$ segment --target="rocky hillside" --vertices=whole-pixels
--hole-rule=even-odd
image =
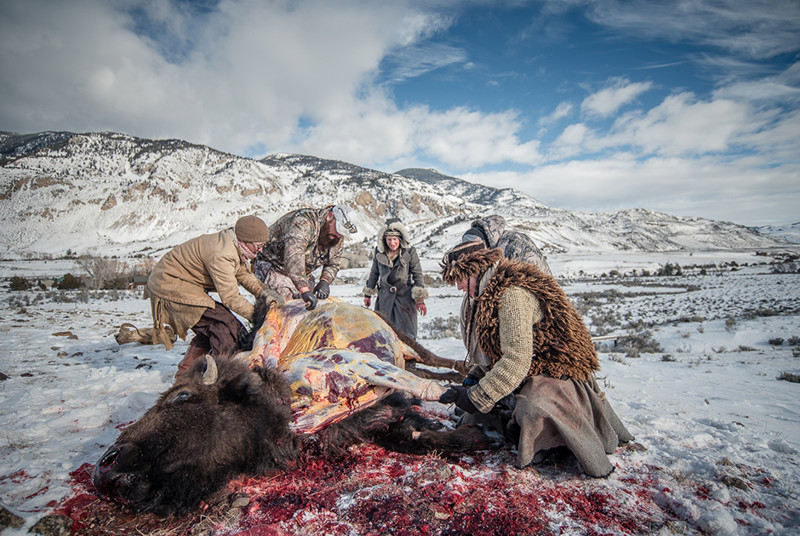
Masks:
[[[641,209],[607,213],[585,213],[551,208],[513,189],[496,189],[445,176],[433,170],[407,169],[391,174],[341,162],[300,155],[276,154],[257,161],[178,140],[148,140],[115,133],[90,133],[47,132],[35,134],[0,133],[0,240],[8,257],[71,252],[107,255],[154,255],[190,237],[230,226],[240,215],[256,213],[269,223],[291,208],[346,202],[354,205],[359,232],[352,240],[368,249],[385,218],[396,215],[406,222],[423,255],[435,258],[460,236],[474,217],[498,212],[506,217],[510,224],[527,232],[547,251],[584,251],[767,248],[786,244],[783,240],[740,225],[697,218],[681,218]]]

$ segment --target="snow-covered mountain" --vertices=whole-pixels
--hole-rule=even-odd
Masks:
[[[800,221],[792,224],[780,226],[767,226],[757,227],[756,230],[761,233],[777,237],[795,244],[800,244]]]
[[[310,156],[278,154],[255,161],[178,140],[148,140],[115,133],[91,133],[46,132],[33,134],[0,133],[0,240],[8,257],[45,253],[60,255],[67,251],[108,255],[153,254],[198,234],[224,228],[244,214],[258,214],[269,223],[290,209],[346,202],[355,207],[359,232],[353,240],[369,245],[386,217],[397,216],[406,222],[423,256],[436,257],[461,235],[475,216],[496,213],[504,215],[511,226],[527,231],[545,251],[602,251],[625,250],[660,251],[774,247],[787,244],[784,240],[741,225],[698,218],[682,218],[640,209],[608,213],[573,212],[549,207],[513,189],[495,189],[440,174],[433,170],[408,169],[392,174]]]

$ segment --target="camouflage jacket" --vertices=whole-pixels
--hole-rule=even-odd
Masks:
[[[327,214],[331,211],[332,205],[321,209],[305,208],[287,213],[270,226],[270,240],[261,251],[258,257],[271,263],[277,271],[289,277],[297,288],[305,286],[311,287],[308,276],[318,267],[323,267],[320,278],[333,282],[340,267],[343,248],[342,240],[330,248],[321,247],[318,242],[321,230],[325,223]]]
[[[528,235],[518,231],[505,229],[505,219],[499,215],[490,215],[472,222],[471,227],[465,234],[480,236],[489,248],[498,248],[502,249],[506,258],[523,261],[534,265],[547,274],[553,274],[542,252]]]

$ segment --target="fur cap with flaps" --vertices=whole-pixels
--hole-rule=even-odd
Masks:
[[[398,236],[400,239],[400,248],[408,248],[410,244],[410,238],[407,230],[399,218],[389,218],[378,232],[377,239],[377,250],[386,254],[387,248],[385,242],[385,236]]]
[[[442,279],[449,284],[454,284],[473,275],[480,276],[503,256],[503,252],[500,248],[490,249],[486,248],[484,243],[480,240],[460,243],[445,254],[440,264]]]

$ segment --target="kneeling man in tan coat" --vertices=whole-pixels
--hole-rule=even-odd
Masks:
[[[239,350],[239,337],[247,330],[231,311],[252,322],[254,306],[239,293],[239,284],[256,297],[264,293],[269,299],[283,303],[282,299],[270,291],[252,274],[251,261],[269,239],[269,232],[265,223],[255,215],[239,218],[234,227],[216,233],[199,236],[173,248],[158,262],[148,280],[145,295],[150,298],[154,327],[154,343],[163,343],[168,350],[173,346],[163,327],[168,323],[182,340],[186,338],[187,330],[191,329],[195,335],[178,367],[177,377],[183,374],[196,359],[209,353],[215,357],[229,355]],[[220,304],[207,293],[215,291],[219,294]]]

